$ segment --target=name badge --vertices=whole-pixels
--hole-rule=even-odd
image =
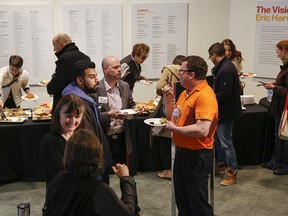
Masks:
[[[101,96],[99,97],[98,98],[98,103],[107,104],[108,102],[108,97],[105,97]]]

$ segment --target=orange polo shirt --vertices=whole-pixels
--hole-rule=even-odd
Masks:
[[[190,93],[187,97],[186,94],[186,90],[182,92],[177,101],[174,108],[178,106],[181,106],[180,116],[176,124],[178,126],[185,126],[195,124],[197,120],[208,120],[214,123],[211,126],[210,131],[208,137],[191,137],[179,134],[180,133],[173,133],[173,138],[176,146],[193,150],[208,149],[212,149],[214,140],[214,134],[216,130],[216,124],[218,117],[218,105],[214,91],[211,88],[205,80],[204,80],[196,86]],[[171,121],[175,122],[174,116]]]

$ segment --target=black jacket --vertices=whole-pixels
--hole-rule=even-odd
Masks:
[[[284,107],[286,99],[286,95],[288,91],[288,63],[284,64],[286,65],[280,66],[281,71],[278,74],[274,83],[275,87],[273,90],[273,95],[270,108],[270,114],[276,117],[280,118],[282,114]]]
[[[46,205],[43,212],[44,216],[82,216],[101,216],[99,215],[111,216],[115,215],[120,216],[131,216],[138,215],[138,212],[136,198],[136,187],[134,179],[131,177],[120,177],[120,186],[122,195],[120,200],[114,191],[109,186],[104,183],[100,183],[94,176],[88,177],[85,179],[77,180],[63,171],[52,180],[48,188],[46,195]]]
[[[220,121],[227,120],[232,121],[230,120],[235,120],[242,115],[242,110],[240,96],[240,92],[239,79],[237,71],[235,67],[231,61],[225,57],[216,65],[216,66],[212,68],[212,72],[215,76],[214,85],[214,90],[218,102],[219,118]]]
[[[131,55],[128,55],[120,61],[121,65],[121,66],[126,63],[128,66],[128,68],[125,68],[125,73],[123,77],[121,79],[129,84],[130,89],[132,92],[135,85],[135,82],[141,78],[141,65],[136,63],[133,59]]]
[[[53,113],[58,102],[61,98],[62,96],[62,92],[65,87],[72,82],[71,77],[71,70],[74,64],[78,61],[82,59],[90,59],[88,56],[81,52],[75,44],[76,43],[68,43],[62,50],[54,54],[56,55],[58,59],[55,63],[56,63],[56,68],[51,80],[48,84],[47,86],[47,90],[48,94],[53,95]]]

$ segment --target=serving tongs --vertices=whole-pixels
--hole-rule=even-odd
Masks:
[[[2,109],[0,111],[0,115],[2,120],[8,120]]]

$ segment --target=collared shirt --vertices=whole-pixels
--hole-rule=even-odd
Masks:
[[[107,83],[105,79],[104,80],[105,86],[107,94],[109,105],[109,109],[112,110],[121,110],[122,108],[122,101],[120,93],[120,91],[118,83],[118,81],[115,87],[113,88]],[[108,135],[116,134],[120,133],[124,131],[124,120],[111,118],[110,126],[108,130]]]
[[[178,120],[173,117],[172,121],[175,121],[177,126],[185,126],[195,124],[198,119],[208,120],[212,122],[218,118],[218,106],[215,94],[211,88],[205,80],[204,80],[194,88],[187,96],[185,91],[182,92],[177,101],[174,108],[178,107],[181,111]],[[173,133],[174,141],[177,147],[185,148],[193,150],[209,149],[213,148],[214,135],[216,127],[211,129],[212,130],[208,137],[191,137],[187,136],[177,133]]]

